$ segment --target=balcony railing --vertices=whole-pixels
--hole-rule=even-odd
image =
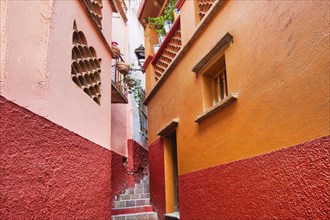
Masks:
[[[199,0],[198,7],[199,5],[199,13],[200,19],[202,19],[212,6],[214,4],[215,0]]]
[[[155,70],[155,80],[158,81],[159,79],[163,74],[167,68],[172,62],[180,49],[181,49],[182,45],[181,38],[180,17],[178,17],[174,23],[171,29],[167,35],[166,36],[162,44],[151,62],[154,66]]]
[[[114,61],[113,59],[112,72],[112,103],[126,103],[128,102],[127,99],[128,90],[126,84],[125,84],[123,75],[118,71],[117,64],[119,61],[119,59],[115,59]]]

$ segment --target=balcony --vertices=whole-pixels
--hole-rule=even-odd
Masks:
[[[200,36],[216,14],[219,9],[225,4],[225,0],[200,0],[192,1],[178,0],[175,5],[175,12],[179,11],[179,16],[177,16],[171,29],[167,34],[163,42],[159,46],[159,50],[154,51],[154,46],[157,47],[159,43],[157,33],[160,33],[159,26],[155,30],[154,26],[155,22],[162,21],[162,17],[167,9],[167,5],[171,0],[165,0],[161,7],[146,8],[141,7],[139,11],[139,19],[141,23],[145,28],[145,39],[146,59],[143,67],[146,72],[146,90],[147,96],[144,103],[147,104],[162,86],[166,80],[168,76],[172,73],[176,66]],[[151,14],[156,14],[157,19],[152,20],[146,18],[150,17],[154,18]],[[193,29],[189,28],[191,27],[196,27]]]
[[[128,103],[127,97],[128,91],[126,84],[124,83],[124,79],[122,73],[120,73],[117,67],[120,58],[113,60],[113,64],[112,66],[113,70],[112,71],[112,77],[111,96],[111,103],[120,103],[124,104]]]
[[[182,47],[181,36],[180,21],[180,17],[178,17],[174,23],[171,29],[167,35],[151,62],[154,66],[155,70],[155,80],[158,81],[168,67],[172,62],[176,55]]]
[[[146,27],[148,23],[147,20],[148,17],[154,17],[158,16],[160,11],[161,11],[163,4],[164,6],[165,1],[167,2],[168,0],[142,0],[138,11],[138,18],[143,27]]]

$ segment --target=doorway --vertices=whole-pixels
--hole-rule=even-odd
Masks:
[[[179,212],[179,201],[178,180],[178,167],[177,146],[177,142],[176,133],[175,131],[168,135],[165,139],[165,164],[166,194],[166,213],[170,213]]]

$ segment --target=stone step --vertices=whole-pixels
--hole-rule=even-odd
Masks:
[[[132,214],[146,212],[152,212],[153,210],[152,211],[152,207],[151,205],[147,205],[145,206],[134,207],[118,208],[113,208],[112,211],[112,215],[117,215],[128,214]]]
[[[140,180],[140,184],[149,184],[149,180]]]
[[[150,205],[150,199],[137,199],[135,200],[129,200],[119,201],[115,201],[114,206],[114,208],[121,208],[130,207],[141,206]]]
[[[149,187],[145,187],[147,188],[131,189],[133,188],[126,189],[124,194],[126,195],[137,194],[149,193]]]
[[[135,184],[135,185],[134,189],[147,188],[151,187],[150,186],[149,183],[141,183],[143,184],[139,183],[141,184]]]
[[[156,212],[141,212],[143,213],[128,214],[116,215],[112,215],[112,220],[158,220],[158,217]]]
[[[134,188],[129,188],[114,201],[112,211],[112,220],[129,220],[133,219],[150,220],[158,220],[157,212],[153,212],[152,207],[150,204],[149,176],[145,176],[144,178],[135,184],[134,183]]]
[[[142,199],[149,199],[150,197],[150,193],[142,193],[136,194],[132,193],[134,194],[126,194],[120,195],[119,199],[117,201],[131,200]]]

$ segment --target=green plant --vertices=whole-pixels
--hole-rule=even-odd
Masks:
[[[174,11],[177,0],[170,0],[166,7],[165,6],[163,17],[164,15],[164,19],[167,20],[173,21],[174,19],[173,11]]]
[[[158,34],[165,35],[164,22],[167,20],[173,21],[174,20],[173,11],[174,11],[177,0],[170,0],[166,6],[164,10],[163,15],[156,17],[148,17],[147,20],[149,24],[149,27],[155,30]]]
[[[131,69],[129,73],[126,75],[125,75],[123,80],[125,84],[126,84],[128,89],[128,93],[133,95],[134,98],[137,103],[140,103],[140,101],[144,100],[145,94],[145,92],[141,85],[141,80],[133,76],[132,71],[137,71],[139,70]]]
[[[147,18],[149,25],[149,27],[155,30],[158,34],[165,35],[164,23],[165,21],[163,16],[158,16],[160,17],[149,17]]]

